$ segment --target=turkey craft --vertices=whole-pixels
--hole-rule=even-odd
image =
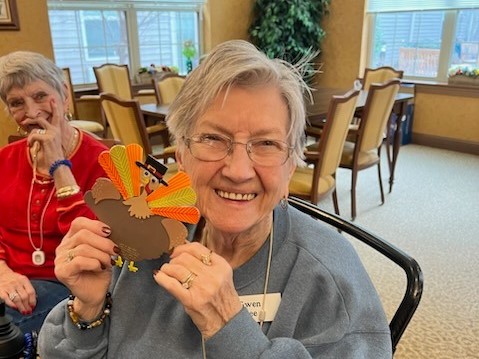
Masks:
[[[134,264],[135,261],[158,258],[165,252],[177,245],[184,243],[188,233],[184,223],[197,223],[200,217],[198,209],[193,206],[196,201],[196,194],[191,187],[191,183],[187,173],[179,172],[173,176],[166,182],[163,178],[168,168],[149,154],[143,163],[143,148],[136,144],[130,144],[126,146],[116,145],[109,150],[101,153],[98,160],[109,178],[99,178],[90,191],[85,192],[85,201],[100,220],[109,225],[112,230],[110,237],[120,248],[122,256],[116,260],[116,264],[121,267],[124,260],[129,261],[128,268],[135,273],[138,269]]]

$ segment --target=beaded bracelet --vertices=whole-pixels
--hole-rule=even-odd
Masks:
[[[59,166],[63,165],[69,167],[70,169],[72,168],[72,164],[70,160],[66,159],[60,159],[62,160],[57,160],[50,166],[49,173],[49,174],[52,178],[54,173],[58,168]]]
[[[62,187],[56,191],[56,197],[59,199],[67,198],[80,192],[81,188],[77,185],[70,185],[72,186],[68,186]]]
[[[67,304],[68,313],[73,323],[78,329],[83,330],[91,329],[99,326],[103,324],[106,318],[110,315],[110,311],[112,307],[111,293],[107,292],[103,311],[101,315],[96,319],[90,322],[81,321],[77,313],[74,312],[73,304],[75,297],[74,295],[69,295],[69,298]]]

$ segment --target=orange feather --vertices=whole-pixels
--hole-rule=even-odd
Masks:
[[[98,156],[98,161],[112,182],[121,194],[124,200],[128,198],[127,191],[119,174],[111,158],[109,151],[104,151]]]
[[[192,207],[167,207],[155,208],[151,209],[154,214],[169,218],[175,219],[185,223],[189,223],[194,224],[199,222],[200,214],[198,208],[190,206]]]
[[[127,155],[129,163],[130,169],[131,178],[133,186],[134,196],[139,196],[140,192],[140,166],[136,165],[136,161],[143,162],[143,148],[139,145],[134,143],[126,146]]]
[[[180,189],[190,186],[191,182],[189,176],[184,172],[179,172],[168,180],[168,186],[160,186],[154,191],[147,196],[146,200],[149,202],[158,199],[174,192]]]

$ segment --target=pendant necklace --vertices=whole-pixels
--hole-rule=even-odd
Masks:
[[[31,204],[33,192],[33,187],[36,182],[42,185],[53,182],[51,181],[41,181],[36,179],[37,176],[36,171],[37,161],[35,153],[33,156],[33,176],[30,187],[28,200],[27,211],[27,225],[28,237],[31,245],[34,250],[32,254],[32,263],[37,266],[42,266],[45,262],[45,252],[42,250],[43,246],[43,226],[45,214],[54,194],[55,186],[53,186],[45,206],[41,214],[40,221],[40,244],[38,248],[33,241],[32,237],[31,226]]]

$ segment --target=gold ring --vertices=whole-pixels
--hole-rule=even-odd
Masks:
[[[13,302],[18,295],[19,294],[15,291],[16,292],[13,292],[8,295],[10,300]]]
[[[211,249],[209,253],[205,255],[201,255],[201,259],[202,263],[208,266],[211,266],[212,262],[211,261],[211,255],[213,251]]]
[[[74,258],[75,256],[74,251],[75,250],[71,249],[69,251],[68,249],[67,255],[66,262],[71,262]]]
[[[196,277],[196,275],[192,272],[190,272],[184,281],[181,282],[182,285],[185,289],[189,289],[191,286],[193,281]]]
[[[37,133],[43,135],[47,132],[46,131],[45,129],[38,129]]]

